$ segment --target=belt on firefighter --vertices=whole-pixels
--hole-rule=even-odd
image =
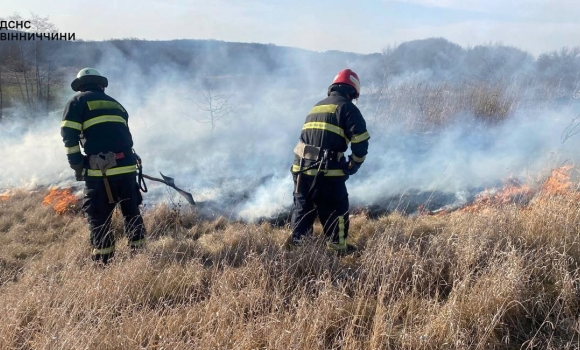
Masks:
[[[115,167],[117,165],[116,160],[118,154],[113,152],[106,153],[100,153],[97,155],[89,155],[89,165],[91,169],[96,170],[100,170],[102,175],[105,188],[109,203],[111,204],[115,203],[109,183],[106,175],[108,169]]]
[[[315,161],[319,159],[319,155],[323,154],[321,152],[321,148],[311,145],[305,143],[300,140],[297,144],[294,149],[294,153],[300,157],[308,160]],[[329,151],[329,160],[340,160],[344,156],[344,152]]]
[[[108,152],[108,153],[112,153],[114,154],[114,158],[115,160],[124,159],[125,157],[125,156],[124,152],[120,152],[116,153],[112,152]],[[100,156],[104,155],[104,153],[99,153]],[[91,157],[91,155],[88,156]]]
[[[323,174],[326,176],[345,176],[343,169],[329,170],[329,161],[338,161],[343,158],[344,154],[343,152],[331,151],[327,149],[323,150],[319,147],[306,144],[300,140],[294,149],[294,153],[300,157],[299,165],[294,164],[292,167],[292,173],[297,175],[295,183],[295,193],[298,193],[300,186],[302,174],[310,175],[314,175],[315,179],[312,183],[308,192],[307,198],[311,198],[314,189],[318,178]],[[315,162],[309,166],[304,167],[304,159]]]

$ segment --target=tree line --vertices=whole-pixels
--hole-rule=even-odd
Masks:
[[[54,48],[50,41],[40,40],[9,40],[0,42],[0,119],[4,118],[4,111],[10,107],[20,107],[27,117],[36,117],[46,113],[51,109],[60,89],[63,85],[63,76],[58,62],[51,54]],[[36,33],[56,33],[57,27],[45,17],[38,16],[33,14],[28,20],[31,25],[27,32]],[[15,14],[4,20],[15,21],[23,21],[22,16]]]
[[[580,47],[566,47],[534,57],[525,51],[509,46],[491,43],[465,48],[440,37],[407,42],[400,45],[387,48],[374,59],[367,86],[365,100],[371,101],[362,105],[370,119],[386,125],[395,120],[406,124],[409,128],[430,131],[449,125],[467,115],[486,123],[497,123],[508,119],[518,111],[525,110],[551,109],[569,106],[580,106]]]
[[[39,118],[57,107],[72,75],[82,67],[98,65],[103,58],[117,55],[122,63],[130,62],[138,67],[144,76],[155,70],[181,72],[192,78],[203,73],[199,89],[219,97],[219,91],[208,91],[207,87],[217,85],[214,80],[236,79],[254,84],[263,84],[263,77],[282,77],[293,86],[295,77],[313,72],[322,76],[330,76],[346,66],[354,67],[364,79],[364,93],[376,115],[383,105],[393,115],[394,101],[398,101],[401,109],[413,114],[422,113],[429,118],[444,121],[442,114],[456,113],[455,109],[471,108],[475,113],[508,115],[515,103],[580,99],[580,47],[566,47],[534,57],[525,51],[501,44],[488,44],[465,48],[441,38],[417,40],[386,48],[382,53],[363,55],[336,51],[318,52],[258,43],[232,43],[213,40],[190,40],[148,41],[131,38],[90,42],[79,40],[75,42],[39,40],[14,40],[0,41],[0,121],[8,108],[19,108],[19,117]],[[37,33],[56,33],[58,28],[46,18],[32,14],[28,20],[32,26],[26,31]],[[22,21],[22,16],[15,14],[2,20]],[[445,107],[440,103],[444,99],[451,101]]]

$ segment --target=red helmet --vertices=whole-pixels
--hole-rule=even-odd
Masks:
[[[360,81],[358,75],[350,69],[344,69],[337,74],[333,80],[332,84],[346,84],[352,86],[356,91],[356,96],[352,97],[355,99],[359,97],[360,91]]]

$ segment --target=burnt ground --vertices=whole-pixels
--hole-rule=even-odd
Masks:
[[[441,211],[452,211],[473,202],[476,197],[484,188],[474,188],[459,194],[449,192],[435,191],[408,190],[403,193],[386,197],[381,200],[371,204],[351,203],[350,212],[355,215],[363,213],[371,218],[375,218],[395,212],[399,212],[403,214],[412,216],[419,214],[435,214]],[[233,219],[232,214],[236,205],[242,203],[247,197],[247,193],[239,193],[237,194],[232,194],[230,200],[226,202],[222,200],[218,202],[210,201],[198,202],[196,208],[199,214],[205,217],[212,218],[219,216]],[[290,207],[285,208],[276,215],[259,219],[258,222],[266,222],[276,226],[282,226],[287,225],[290,221],[291,216]]]

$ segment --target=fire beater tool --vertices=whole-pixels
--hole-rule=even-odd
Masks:
[[[182,196],[186,199],[188,203],[192,205],[196,205],[196,204],[191,193],[185,191],[177,187],[173,178],[163,175],[160,171],[161,179],[149,175],[143,174],[142,169],[142,161],[140,157],[135,153],[134,154],[137,162],[138,174],[138,183],[139,187],[142,192],[148,192],[147,187],[143,179],[148,179],[153,181],[160,182],[174,189]]]
[[[165,176],[160,172],[162,179],[150,176],[145,174],[141,174],[142,177],[150,180],[160,182],[165,184],[170,187],[174,188],[177,192],[185,198],[189,204],[193,205],[197,205],[196,204],[191,193],[185,191],[181,189],[176,186],[173,178],[166,176]]]

